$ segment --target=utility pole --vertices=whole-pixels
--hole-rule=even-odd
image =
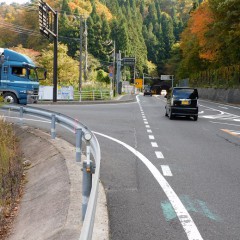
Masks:
[[[79,89],[80,95],[81,97],[82,83],[82,46],[83,42],[82,44],[83,40],[82,42],[83,38],[83,30],[82,17],[80,17],[80,45],[79,52],[80,50],[79,63]]]
[[[114,49],[113,56],[113,87],[114,97],[116,95],[115,90],[115,79],[116,81],[115,74],[115,68],[116,54],[116,44],[114,39],[114,47],[113,51]]]
[[[85,41],[85,60],[84,75],[84,80],[87,81],[87,76],[88,60],[88,40],[87,36],[88,36],[87,19],[85,19],[85,29],[84,33]]]
[[[54,61],[53,81],[53,102],[57,102],[57,86],[58,78],[57,74],[58,62],[58,13],[56,10],[54,20],[54,31],[55,35],[54,40]]]
[[[143,86],[142,90],[144,90],[145,81],[144,76],[144,72],[143,75]]]
[[[137,93],[135,92],[136,90],[135,86],[136,84],[135,80],[136,76],[136,58],[135,56],[134,67],[134,93]]]
[[[116,89],[118,95],[119,93],[119,84],[121,76],[121,53],[119,49],[119,53],[117,55],[117,68],[116,83]]]

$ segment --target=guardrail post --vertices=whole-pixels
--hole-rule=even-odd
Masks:
[[[56,135],[56,115],[54,114],[52,114],[51,123],[51,138],[54,139],[55,139]]]
[[[95,93],[93,89],[93,100],[95,100]]]
[[[81,162],[81,157],[82,141],[82,130],[81,128],[77,128],[76,131],[76,162]]]
[[[92,175],[95,171],[95,167],[93,163],[90,159],[90,146],[88,145],[86,150],[87,160],[84,160],[83,163],[83,172],[82,191],[82,221],[84,221],[85,216],[88,204],[90,194],[92,186]]]

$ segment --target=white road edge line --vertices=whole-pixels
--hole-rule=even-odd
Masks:
[[[181,224],[189,240],[203,240],[203,239],[193,220],[181,201],[170,185],[164,177],[159,171],[145,156],[135,149],[127,144],[119,140],[106,135],[101,133],[95,132],[93,130],[93,133],[109,139],[123,146],[133,153],[133,154],[141,160],[149,170],[162,188],[169,200],[175,212],[178,217]]]
[[[223,123],[219,122],[209,121],[210,123],[219,124],[233,126],[240,126],[240,125],[235,124]]]

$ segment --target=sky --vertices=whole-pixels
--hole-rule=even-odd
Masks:
[[[0,3],[6,2],[4,3],[10,4],[14,2],[21,4],[28,2],[30,1],[28,0],[0,0]]]

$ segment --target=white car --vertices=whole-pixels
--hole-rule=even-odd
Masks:
[[[164,88],[161,92],[161,95],[165,96],[167,93],[167,92]]]

